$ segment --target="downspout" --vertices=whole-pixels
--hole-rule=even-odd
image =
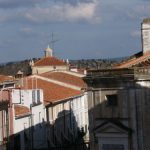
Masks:
[[[8,147],[8,150],[10,150],[10,143],[9,142],[11,141],[9,140],[10,137],[9,137],[9,115],[8,115],[8,107],[7,107],[7,110],[6,110],[6,131],[7,131],[7,147]],[[8,105],[7,105],[8,106]]]
[[[34,142],[33,135],[34,128],[33,123],[33,119],[32,108],[32,104],[30,104],[31,118],[31,150],[33,150],[34,146],[33,140]]]
[[[53,105],[51,106],[52,108],[52,129],[53,141],[55,145],[56,143],[55,138],[55,134],[54,131],[55,133],[54,128],[54,118],[53,114],[54,116],[53,109]]]
[[[65,133],[66,121],[65,123],[66,119],[64,106],[64,102],[63,104],[62,102],[63,108],[64,113],[63,111],[64,118],[63,116],[64,124],[64,133]]]
[[[139,135],[138,122],[138,118],[137,114],[138,116],[138,111],[137,100],[136,91],[133,93],[135,93],[134,97],[135,95],[135,113],[136,125],[136,129],[137,135],[136,133],[137,137],[137,144],[138,150],[139,150]]]
[[[14,126],[14,120],[13,122],[14,117],[14,113],[12,101],[11,91],[9,90],[8,89],[8,93],[9,99],[8,97],[9,101],[10,99],[8,112],[9,118],[9,135],[10,139],[9,137],[10,142],[11,142],[9,146],[12,147],[14,146],[13,140],[14,140],[13,136],[14,132],[13,128]]]
[[[4,143],[4,133],[3,122],[4,124],[3,119],[4,121],[3,114],[3,109],[2,111],[2,140]]]

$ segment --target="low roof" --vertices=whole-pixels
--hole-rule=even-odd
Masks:
[[[34,89],[36,88],[41,89],[43,90],[44,98],[44,102],[47,103],[51,103],[56,102],[62,100],[68,99],[69,98],[78,96],[82,94],[83,93],[79,90],[76,90],[62,86],[51,82],[40,79],[34,78],[29,78],[31,77],[27,78],[26,82],[28,82],[28,87],[26,88],[30,89]]]
[[[30,109],[28,107],[21,105],[15,105],[17,104],[14,105],[15,115],[16,117],[23,116],[30,114]]]
[[[139,65],[145,62],[146,61],[148,61],[147,64],[148,65],[150,66],[150,60],[149,62],[150,58],[150,52],[146,53],[143,55],[135,59],[130,60],[121,64],[120,64],[114,68],[128,68]]]
[[[41,59],[34,64],[34,66],[60,66],[67,65],[65,62],[55,57],[45,57]]]
[[[14,78],[10,76],[0,75],[0,82],[12,81],[13,79]]]
[[[62,72],[46,72],[48,73],[44,73],[39,76],[45,77],[49,79],[57,80],[57,81],[61,82],[75,86],[82,88],[86,88],[87,86],[85,82],[84,82],[82,78],[74,75]]]

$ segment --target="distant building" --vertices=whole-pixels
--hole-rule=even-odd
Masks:
[[[0,75],[0,89],[2,90],[6,88],[14,88],[15,86],[15,82],[13,77],[11,76]]]
[[[5,95],[7,95],[7,91],[0,91],[0,149],[4,150],[8,147],[7,146],[9,135],[9,122],[10,124],[9,119],[9,100],[7,96]]]
[[[43,104],[43,95],[42,90],[38,89],[31,89],[33,90],[25,89],[10,89],[2,91],[2,97],[0,97],[0,102],[3,102],[1,106],[3,106],[3,107],[2,111],[0,108],[0,120],[2,115],[2,128],[0,128],[0,132],[3,134],[0,137],[2,144],[8,143],[7,144],[8,149],[14,150],[18,149],[19,150],[34,149],[47,148],[46,134],[45,125],[46,119],[45,108]],[[5,101],[3,100],[6,99]],[[36,136],[39,135],[41,136]]]
[[[87,148],[89,143],[88,120],[88,107],[87,94],[84,90],[88,87],[82,79],[83,75],[75,72],[65,71],[51,71],[41,74],[32,75],[28,77],[27,77],[22,80],[23,86],[26,89],[42,89],[43,91],[43,98],[45,109],[46,107],[47,126],[46,131],[47,129],[47,135],[46,139],[49,148],[66,149],[67,147],[70,148],[76,146],[81,149],[81,148],[86,147]]]
[[[13,142],[14,148],[14,150],[18,149],[23,150],[30,149],[34,149],[47,148],[46,133],[46,128],[45,124],[46,120],[46,113],[43,101],[43,91],[40,89],[13,89],[11,92],[12,101],[13,113],[13,136],[14,144]]]
[[[89,88],[88,96],[89,108],[89,119],[90,125],[89,123],[90,139],[90,149],[93,150],[149,150],[150,148],[149,140],[150,130],[149,126],[150,122],[150,118],[149,117],[150,113],[149,109],[150,83],[150,69],[141,68],[135,69],[126,69],[121,69],[99,70],[89,70],[85,79],[87,81]]]
[[[61,71],[59,70],[68,70],[69,68],[68,64],[62,60],[59,59],[53,56],[53,50],[49,48],[49,45],[44,52],[45,52],[45,54],[44,58],[42,58],[38,61],[34,63],[32,62],[34,61],[30,62],[30,63],[32,71],[32,74],[39,74],[44,73],[50,71],[57,70]]]
[[[11,89],[15,87],[15,83],[13,77],[10,76],[0,75],[0,149],[4,150],[8,147],[9,137],[11,133],[12,129],[10,126],[10,121],[11,123],[10,117],[10,113],[12,109],[10,107],[10,100],[8,92],[9,92],[9,89]]]
[[[111,69],[93,70],[88,70],[85,78],[84,78],[88,85],[88,96],[89,115],[90,149],[93,150],[149,150],[150,148],[149,140],[150,136],[150,130],[149,126],[150,122],[149,100],[150,94],[150,19],[144,19],[142,25],[142,38],[143,50],[140,52],[132,56],[128,59]]]

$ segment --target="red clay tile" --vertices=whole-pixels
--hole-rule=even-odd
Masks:
[[[65,83],[70,84],[74,86],[76,86],[82,88],[86,88],[87,86],[85,82],[84,82],[82,78],[69,74],[61,72],[46,72],[48,73],[44,73],[39,76],[45,77],[49,79],[51,79],[59,81]]]
[[[29,113],[30,113],[30,109],[27,107],[20,105],[14,105],[15,112],[15,116],[20,116],[25,115]]]
[[[80,92],[82,91],[76,90],[62,86],[58,85],[54,83],[39,79],[35,78],[27,78],[26,83],[27,81],[27,87],[23,87],[29,89],[33,89],[37,88],[39,89],[43,89],[44,98],[44,102],[55,102],[61,100],[67,99],[73,97],[78,96],[84,93]]]
[[[13,77],[2,75],[0,75],[0,82],[11,81],[13,80]]]
[[[116,68],[127,68],[131,67],[135,65],[137,65],[143,62],[144,61],[148,60],[149,58],[150,60],[150,53],[148,53],[144,54],[144,55],[140,57],[129,61],[125,63],[123,63],[115,67]]]
[[[41,59],[34,64],[34,66],[59,66],[68,65],[66,63],[59,59],[55,57],[45,57]]]

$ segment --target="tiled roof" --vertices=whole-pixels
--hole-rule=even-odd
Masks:
[[[77,76],[62,72],[46,72],[48,73],[44,73],[40,75],[40,76],[55,80],[65,83],[75,86],[82,88],[86,88],[87,86],[85,82],[84,83],[83,79]]]
[[[22,116],[26,115],[30,113],[30,109],[27,107],[20,105],[14,105],[15,115],[16,116]]]
[[[0,75],[0,82],[11,81],[13,80],[13,77],[2,75]]]
[[[60,101],[58,100],[63,100],[69,98],[81,95],[82,93],[81,91],[77,90],[76,90],[62,86],[58,85],[57,84],[46,81],[45,80],[28,78],[26,81],[28,81],[28,87],[25,88],[32,89],[36,89],[34,88],[43,89],[44,98],[44,102],[46,103]]]
[[[118,68],[127,68],[138,65],[139,64],[145,61],[150,59],[150,53],[148,53],[144,54],[144,55],[140,57],[129,61],[121,64],[115,67]]]
[[[66,65],[66,63],[59,59],[55,57],[45,57],[41,59],[34,64],[34,66],[61,66]]]

